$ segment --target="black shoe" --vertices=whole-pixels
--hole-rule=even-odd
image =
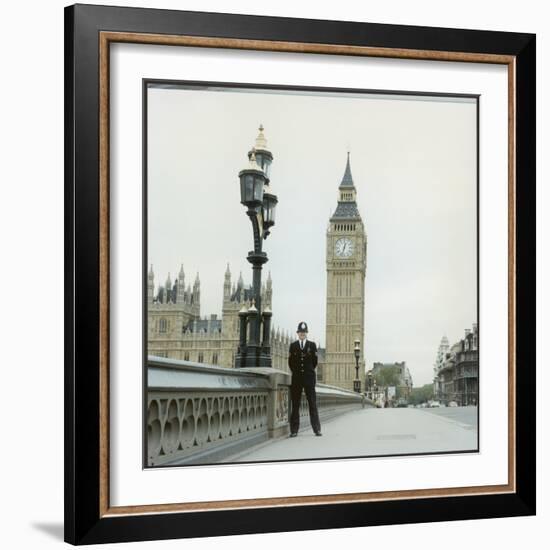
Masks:
[[[314,435],[318,436],[322,436],[322,433],[319,431],[314,433],[316,434]]]
[[[290,437],[297,437],[297,432],[291,432],[289,436]]]

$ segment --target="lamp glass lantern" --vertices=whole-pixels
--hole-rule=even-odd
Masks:
[[[278,201],[277,196],[269,192],[268,185],[263,194],[263,215],[264,227],[267,228],[272,227],[275,223],[275,216],[276,206]]]
[[[252,166],[253,162],[251,159],[251,166],[244,169],[239,172],[241,196],[241,204],[242,204],[250,208],[254,208],[262,205],[264,197],[264,187],[266,178],[259,166]]]
[[[271,152],[265,149],[259,149],[257,148],[249,152],[249,159],[254,152],[255,156],[256,162],[260,168],[264,173],[267,179],[269,180],[270,176],[272,160],[273,160],[273,156]]]

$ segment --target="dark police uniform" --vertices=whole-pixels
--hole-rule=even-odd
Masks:
[[[317,349],[315,342],[306,339],[302,350],[300,340],[296,340],[290,344],[289,351],[288,364],[292,373],[292,377],[290,390],[291,396],[291,405],[290,428],[291,434],[298,432],[299,426],[299,410],[302,393],[304,389],[308,403],[310,419],[312,428],[315,433],[320,435],[321,428],[317,406],[315,386],[316,382],[316,374],[315,370],[318,362]],[[298,326],[298,331],[303,330],[307,333],[307,325],[302,322]]]

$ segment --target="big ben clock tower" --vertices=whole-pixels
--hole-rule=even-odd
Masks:
[[[366,252],[367,238],[363,223],[357,207],[355,186],[352,178],[349,153],[343,178],[339,186],[339,196],[337,206],[329,222],[326,237],[326,267],[327,271],[326,316],[326,341],[325,363],[323,367],[323,383],[340,387],[347,390],[353,390],[353,383],[356,373],[354,351],[354,341],[359,339],[361,351],[359,362],[359,379],[364,381],[364,327]]]

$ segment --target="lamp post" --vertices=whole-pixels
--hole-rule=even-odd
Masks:
[[[263,264],[268,261],[267,255],[262,249],[263,240],[266,239],[275,223],[275,213],[277,198],[271,191],[269,186],[270,178],[270,171],[273,155],[267,148],[267,142],[263,134],[263,126],[260,125],[255,147],[248,152],[249,163],[239,173],[241,202],[247,209],[246,213],[252,223],[254,249],[248,253],[247,260],[252,264],[253,276],[253,298],[251,306],[247,309],[243,308],[239,314],[240,322],[240,335],[238,351],[235,360],[235,367],[272,367],[270,340],[271,309],[267,308],[263,309],[261,301],[261,272]],[[247,328],[250,336],[247,342]]]
[[[354,353],[356,364],[356,375],[353,386],[355,392],[360,393],[361,391],[361,382],[359,378],[359,369],[360,347],[360,342],[357,338],[354,343],[355,344],[354,349]]]
[[[372,396],[373,388],[373,373],[371,368],[367,373],[367,375],[368,389],[371,394],[370,398],[373,399],[373,394]]]

